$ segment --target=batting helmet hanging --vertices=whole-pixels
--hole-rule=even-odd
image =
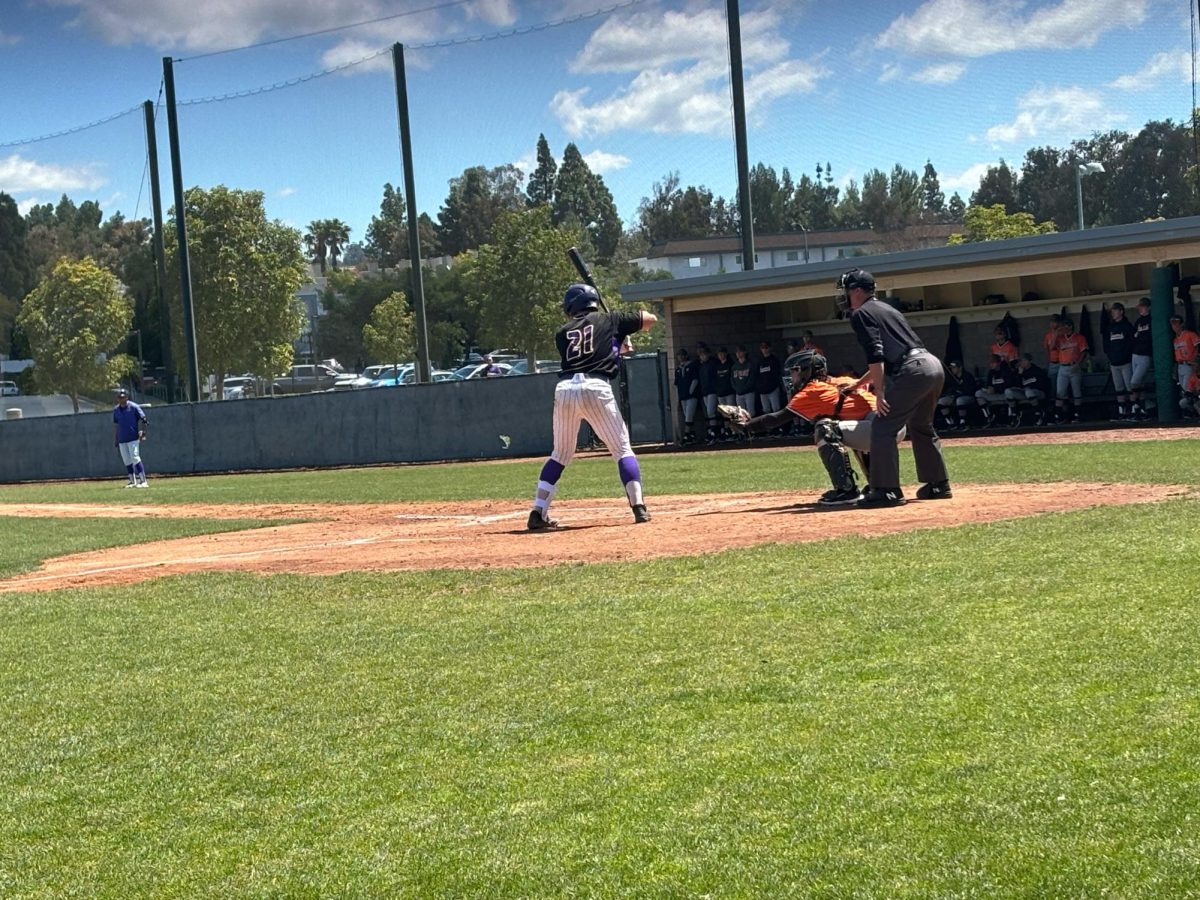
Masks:
[[[788,357],[784,365],[786,371],[799,370],[798,374],[792,376],[792,390],[795,391],[800,389],[815,377],[824,377],[827,373],[827,362],[824,356],[812,350],[801,350]]]
[[[599,295],[595,288],[589,285],[581,283],[571,284],[565,293],[562,305],[565,313],[570,316],[575,317],[584,315],[588,311],[599,308]]]

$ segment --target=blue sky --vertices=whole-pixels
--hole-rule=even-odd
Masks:
[[[184,183],[262,189],[270,215],[301,228],[314,218],[341,217],[359,240],[379,206],[384,182],[403,184],[390,53],[371,57],[399,40],[407,45],[418,205],[435,217],[451,179],[469,165],[517,163],[530,172],[537,136],[544,132],[556,156],[573,141],[612,190],[625,223],[634,222],[638,203],[669,172],[731,198],[736,188],[723,1],[630,0],[613,12],[591,15],[622,0],[477,0],[439,3],[433,0],[5,0],[0,7],[0,187],[25,208],[61,196],[99,200],[106,214],[149,216],[142,111],[50,140],[22,142],[93,122],[159,98],[163,56],[173,56],[179,102],[218,98],[346,66],[292,87],[180,106]],[[828,161],[839,184],[897,163],[919,171],[932,159],[947,193],[970,194],[986,166],[1003,158],[1018,165],[1029,146],[1060,145],[1112,127],[1136,132],[1148,119],[1186,119],[1192,98],[1188,0],[932,0],[743,2],[741,10],[751,158],[798,175]],[[171,204],[165,113],[158,128],[162,184]],[[384,17],[388,20],[296,40],[279,39]]]

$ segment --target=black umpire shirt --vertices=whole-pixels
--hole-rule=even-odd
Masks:
[[[883,362],[890,375],[910,349],[924,348],[923,343],[909,325],[902,313],[873,296],[850,314],[851,325],[866,354],[868,364]]]

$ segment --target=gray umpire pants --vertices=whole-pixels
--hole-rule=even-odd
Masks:
[[[871,431],[870,483],[873,488],[895,488],[900,486],[898,435],[905,427],[912,444],[918,478],[923,483],[940,482],[948,479],[939,439],[933,426],[933,419],[945,377],[941,362],[929,352],[921,351],[903,360],[897,373],[888,379],[885,396],[890,408],[888,414],[876,416]]]

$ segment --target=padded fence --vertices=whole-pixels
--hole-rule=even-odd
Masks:
[[[364,390],[155,407],[147,410],[150,425],[142,453],[150,474],[182,474],[539,456],[552,450],[552,404],[557,375],[550,374]],[[110,411],[0,422],[0,482],[109,477],[124,474],[114,443]],[[626,362],[634,444],[669,440],[663,429],[661,366],[656,356]]]

